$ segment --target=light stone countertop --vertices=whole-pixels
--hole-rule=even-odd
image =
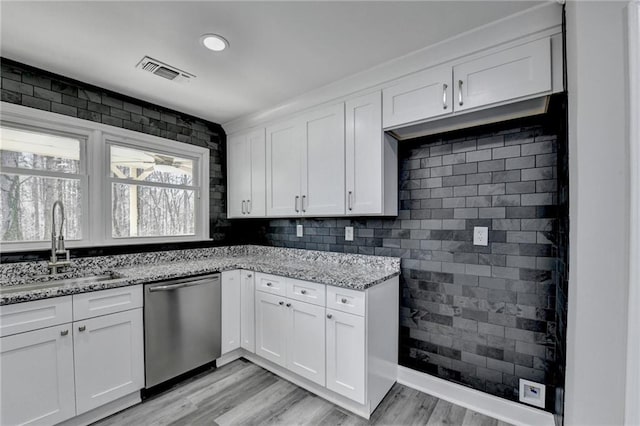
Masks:
[[[238,269],[244,269],[358,290],[364,290],[400,274],[400,258],[395,258],[257,246],[233,246],[202,249],[178,250],[167,252],[156,252],[74,259],[72,267],[57,278],[65,279],[95,275],[111,274],[112,279],[95,282],[79,282],[55,285],[57,280],[46,274],[46,262],[29,262],[0,265],[0,305],[4,305],[61,296],[166,280]]]

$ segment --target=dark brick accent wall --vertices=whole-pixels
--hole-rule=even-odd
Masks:
[[[518,378],[524,378],[547,384],[548,410],[554,411],[556,351],[555,271],[558,191],[557,186],[557,133],[551,117],[541,117],[399,143],[399,169],[400,209],[398,218],[232,220],[238,240],[289,247],[402,257],[400,364],[512,400],[518,400]],[[489,247],[473,246],[472,241],[473,226],[489,226]],[[354,242],[344,241],[344,226],[355,226]],[[304,237],[296,238],[295,224],[304,224]]]
[[[226,134],[220,125],[109,91],[6,59],[0,58],[1,79],[0,88],[2,101],[92,121],[208,148],[210,153],[210,235],[214,243],[228,242],[227,235],[228,223],[226,219],[226,189],[225,154]],[[7,257],[3,256],[3,261],[11,260]],[[96,250],[92,248],[91,253],[95,254]]]

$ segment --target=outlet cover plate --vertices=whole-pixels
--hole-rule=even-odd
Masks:
[[[519,401],[528,404],[544,409],[545,407],[545,400],[546,396],[545,385],[540,383],[535,382],[523,379],[519,379]]]
[[[297,225],[296,228],[296,236],[299,237],[303,237],[303,225]]]
[[[483,246],[488,246],[488,227],[474,227],[473,239],[473,243],[474,245]]]
[[[348,241],[353,241],[354,239],[354,228],[351,226],[346,226],[345,229],[345,240]]]

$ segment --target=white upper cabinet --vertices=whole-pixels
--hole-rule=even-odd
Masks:
[[[228,216],[232,218],[253,217],[260,217],[265,215],[265,157],[266,153],[265,140],[265,129],[260,129],[254,131],[230,136],[228,140],[227,158],[228,176]]]
[[[303,215],[310,216],[344,215],[345,211],[345,200],[344,196],[345,180],[344,168],[345,164],[345,134],[344,103],[317,110],[305,115],[302,121],[304,129],[302,158],[303,164],[301,185],[302,189],[301,198],[301,210]]]
[[[408,77],[398,80],[396,84],[383,90],[383,119],[384,128],[392,127],[417,121],[449,114],[453,111],[452,105],[451,66],[441,66],[422,71]]]
[[[301,210],[301,181],[303,142],[302,127],[298,119],[282,122],[266,128],[266,216],[295,216],[300,214]]]
[[[539,94],[550,92],[552,88],[551,43],[550,38],[544,38],[472,60],[454,65],[453,70],[455,93],[455,110],[460,111]]]
[[[381,91],[373,93],[350,100],[346,102],[346,148],[345,152],[346,170],[346,190],[345,199],[347,215],[397,215],[397,142],[392,138],[385,136],[382,130],[382,120]]]

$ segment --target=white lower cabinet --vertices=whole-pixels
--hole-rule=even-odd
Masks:
[[[256,326],[256,354],[276,364],[284,367],[286,362],[285,358],[286,342],[286,333],[284,332],[286,328],[287,312],[284,302],[285,298],[281,296],[258,291],[255,298]]]
[[[70,418],[76,415],[74,379],[73,338],[70,323],[0,338],[0,408],[0,425],[34,424],[55,424]]]
[[[325,308],[308,303],[287,299],[286,304],[288,313],[286,332],[287,339],[286,362],[286,367],[291,371],[322,386],[325,386],[325,326],[324,322]]]
[[[30,424],[47,425],[56,424],[105,405],[118,399],[135,393],[144,387],[144,360],[142,302],[142,286],[137,286],[36,301],[4,306],[0,306],[0,318],[16,318],[15,327],[7,327],[0,341],[0,425]],[[114,300],[127,301],[121,305],[127,307],[118,312],[87,318],[91,309],[81,309],[76,313],[75,308],[86,303],[93,309],[109,305],[108,311],[118,310],[113,305]],[[43,328],[39,328],[47,322],[40,319],[48,315],[51,321],[63,318],[68,322]],[[35,320],[28,329],[28,316]]]
[[[363,404],[365,400],[365,323],[364,317],[333,310],[327,308],[326,321],[326,387],[335,392]]]
[[[84,320],[73,323],[73,329],[75,364],[76,399],[77,415],[86,412],[134,392],[144,387],[143,316],[142,309],[131,310]]]
[[[240,298],[241,302],[240,310],[241,314],[240,324],[241,328],[241,347],[246,350],[253,353],[255,352],[255,286],[254,273],[251,271],[242,270],[241,273]]]
[[[221,275],[221,353],[224,354],[240,348],[241,332],[241,270],[234,270],[232,271],[224,271]]]

